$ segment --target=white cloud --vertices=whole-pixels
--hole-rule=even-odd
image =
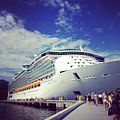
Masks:
[[[3,55],[2,59],[4,59],[4,62],[7,60],[14,58],[15,58],[16,62],[18,62],[19,65],[22,63],[17,61],[22,61],[22,62],[27,59],[28,60],[30,60],[31,59],[26,56],[32,56],[36,51],[40,51],[41,50],[42,52],[42,46],[44,46],[48,44],[50,45],[55,43],[60,39],[54,38],[50,38],[46,36],[41,34],[36,34],[38,33],[28,31],[23,28],[14,28],[14,29],[3,31],[0,32],[0,43],[1,41],[0,47],[1,55]],[[16,63],[11,61],[8,61],[9,65],[9,67],[15,67]],[[0,61],[0,65],[2,64]],[[8,67],[8,64],[7,65]]]
[[[2,11],[0,15],[0,31],[7,30],[14,28],[24,27],[23,26],[23,24],[21,20],[19,19],[17,22],[15,18],[13,18],[13,14],[11,14],[5,11]]]
[[[81,45],[82,46],[87,46],[91,43],[89,41],[81,39],[73,41],[74,40],[70,40],[69,38],[67,39],[62,39],[58,42],[52,46],[52,49],[72,49],[76,48],[79,49]]]
[[[96,51],[87,46],[85,46],[84,49],[85,51],[98,55],[105,57],[105,61],[107,62],[120,60],[120,51]]]
[[[72,4],[66,0],[65,2],[64,0],[64,5],[65,5],[67,9],[71,10],[71,12],[75,14],[76,11],[77,13],[80,9],[80,5],[76,3]]]
[[[63,8],[59,10],[59,14],[57,18],[55,23],[57,27],[57,31],[59,32],[63,31],[68,33],[71,32],[72,28],[72,23],[66,14],[64,8]]]
[[[112,55],[106,58],[106,61],[115,61],[120,60],[120,53],[116,55]]]
[[[61,6],[60,7],[58,16],[55,23],[57,27],[57,31],[60,32],[64,30],[64,32],[69,33],[71,33],[73,30],[73,25],[75,22],[76,21],[73,22],[73,17],[76,13],[80,12],[80,5],[78,4],[69,4],[71,3],[67,1],[63,1],[65,2],[62,2],[62,6],[60,3]]]
[[[80,46],[88,46],[90,42],[88,41],[86,41],[81,39],[79,40],[75,40],[74,42],[72,41],[68,42],[70,43],[66,45],[66,48],[80,48]]]
[[[57,8],[58,8],[58,15],[56,19],[55,24],[57,28],[56,33],[60,33],[64,31],[64,33],[71,33],[73,30],[73,25],[75,22],[75,21],[73,22],[73,16],[79,13],[80,13],[80,5],[78,0],[78,3],[72,3],[67,0],[45,0],[44,3],[46,6],[51,6]]]

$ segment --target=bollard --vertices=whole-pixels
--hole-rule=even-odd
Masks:
[[[51,110],[55,111],[56,109],[56,103],[49,103],[48,105],[48,109]]]
[[[47,103],[41,103],[41,108],[47,109],[48,108]]]

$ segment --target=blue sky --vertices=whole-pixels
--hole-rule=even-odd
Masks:
[[[22,64],[28,64],[33,58],[34,54],[38,54],[43,51],[48,50],[62,48],[78,48],[83,45],[83,49],[90,52],[104,56],[108,59],[105,60],[116,60],[120,59],[120,1],[118,0],[0,0],[0,59],[0,78],[11,80],[15,73],[22,69]]]

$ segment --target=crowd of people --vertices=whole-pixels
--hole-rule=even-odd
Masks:
[[[113,115],[114,114],[115,115],[114,120],[120,120],[120,88],[118,89],[117,89],[114,91],[109,92],[109,93],[105,91],[102,93],[98,93],[98,94],[95,92],[88,93],[87,98],[86,98],[88,103],[93,104],[95,104],[97,106],[99,104],[104,104],[105,109],[108,111],[108,115]]]

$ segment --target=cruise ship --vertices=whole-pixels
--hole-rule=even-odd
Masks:
[[[93,54],[89,52],[73,49],[62,49],[64,50],[59,50],[49,51],[45,52],[40,55],[33,61],[28,65],[22,65],[25,69],[20,72],[19,74],[15,75],[14,79],[12,81],[9,86],[9,99],[29,99],[33,98],[33,99],[37,98],[50,99],[54,97],[54,98],[58,98],[60,96],[64,96],[66,100],[67,99],[74,99],[76,94],[76,93],[80,93],[84,95],[85,95],[90,92],[94,91],[99,92],[103,92],[104,90],[109,91],[113,90],[119,87],[120,87],[120,61],[105,62],[105,58],[101,56]]]

